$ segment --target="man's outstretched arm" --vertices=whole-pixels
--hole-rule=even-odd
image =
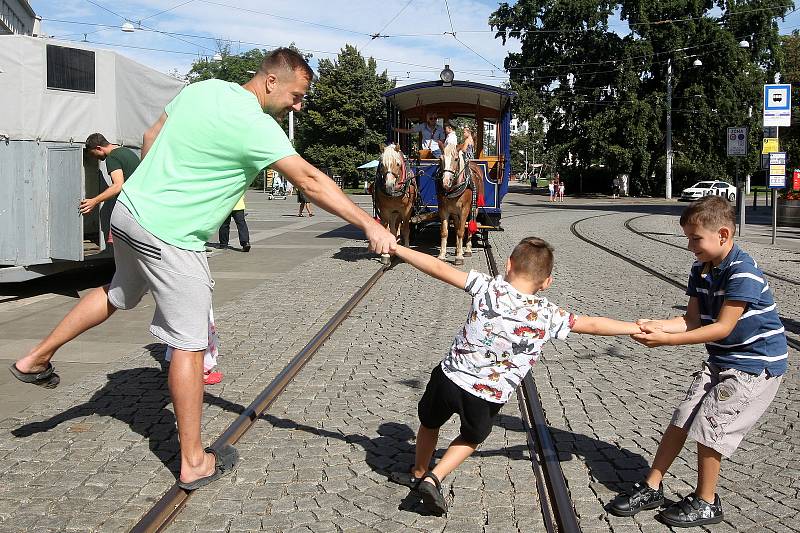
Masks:
[[[370,251],[382,254],[394,253],[396,246],[396,237],[378,223],[368,214],[352,202],[330,178],[298,155],[293,155],[281,159],[273,164],[272,168],[288,178],[294,185],[300,189],[312,203],[329,212],[362,229],[368,238]]]

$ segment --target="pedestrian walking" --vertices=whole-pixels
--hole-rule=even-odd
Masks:
[[[618,176],[615,176],[612,181],[612,198],[618,198],[620,194],[620,180]]]
[[[249,252],[251,248],[249,236],[249,230],[245,218],[246,214],[245,195],[242,196],[234,207],[230,214],[224,220],[219,229],[219,242],[220,248],[224,249],[229,246],[230,224],[232,217],[235,222],[237,229],[238,237],[242,252]]]
[[[559,201],[563,202],[564,200],[565,188],[565,184],[563,181],[559,181],[558,184],[558,195]]]
[[[548,183],[549,201],[553,202],[555,199],[555,184],[553,179],[550,179]]]
[[[639,320],[643,332],[632,337],[648,347],[704,343],[709,354],[700,371],[694,374],[686,395],[674,411],[670,424],[664,432],[650,470],[645,479],[633,485],[631,489],[616,496],[609,505],[609,511],[619,516],[631,516],[643,510],[658,508],[664,504],[663,479],[688,437],[697,442],[698,476],[694,491],[660,512],[660,519],[672,527],[699,526],[721,522],[724,516],[721,500],[716,491],[721,468],[721,459],[732,455],[748,432],[765,413],[776,394],[788,366],[788,350],[786,336],[767,280],[752,258],[734,243],[736,218],[734,208],[724,197],[708,196],[697,201],[682,213],[680,224],[688,240],[688,248],[697,258],[691,269],[687,292],[689,300],[685,315],[665,320]],[[758,513],[752,519],[759,521]]]
[[[536,293],[549,287],[552,282],[553,255],[551,246],[542,239],[529,236],[516,246],[506,264],[507,275],[494,278],[475,271],[463,272],[429,255],[398,246],[396,255],[419,270],[465,291],[473,298],[466,324],[456,336],[447,355],[434,369],[418,407],[420,426],[416,439],[415,462],[409,471],[390,472],[389,479],[412,488],[422,497],[425,508],[430,512],[441,516],[447,509],[441,485],[442,480],[469,457],[489,435],[496,415],[540,356],[542,346],[551,339],[564,340],[570,332],[600,335],[628,335],[642,332],[637,324],[600,317],[574,316]],[[439,428],[454,414],[458,414],[461,422],[460,434],[449,446],[438,464],[429,470],[438,440]]]
[[[23,382],[54,388],[60,380],[51,361],[58,349],[81,333],[107,320],[118,309],[133,309],[148,290],[153,294],[156,308],[149,332],[174,349],[169,369],[168,381],[176,418],[180,456],[179,486],[185,490],[195,490],[235,470],[239,453],[230,445],[203,449],[200,428],[203,403],[203,355],[208,346],[208,321],[213,283],[203,248],[261,169],[271,167],[295,183],[316,204],[363,230],[371,251],[383,254],[395,251],[397,239],[353,203],[331,179],[298,156],[279,123],[291,110],[299,111],[314,73],[300,54],[290,48],[279,48],[267,54],[253,77],[243,85],[212,79],[188,85],[172,100],[143,138],[142,159],[134,178],[124,183],[112,216],[112,229],[118,238],[114,248],[116,271],[110,285],[89,291],[45,339],[10,366],[14,376]]]
[[[297,199],[299,206],[298,217],[303,217],[303,210],[305,209],[308,213],[309,217],[313,217],[314,213],[312,212],[310,204],[307,199],[302,189],[298,187],[297,192]]]

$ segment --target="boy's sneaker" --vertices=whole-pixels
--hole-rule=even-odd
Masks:
[[[617,495],[608,506],[608,511],[617,516],[631,516],[643,510],[653,509],[659,507],[664,503],[663,484],[660,484],[658,490],[651,489],[646,482],[637,482],[627,491]]]
[[[723,520],[723,513],[719,496],[715,494],[714,503],[709,503],[692,493],[662,511],[659,515],[662,520],[667,524],[674,527],[691,527],[718,523]]]

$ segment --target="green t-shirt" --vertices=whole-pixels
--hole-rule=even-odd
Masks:
[[[137,168],[140,162],[139,158],[132,150],[120,146],[110,152],[105,161],[107,170],[109,175],[114,171],[122,169],[125,180],[129,179]]]
[[[142,227],[158,238],[179,248],[200,251],[230,213],[259,171],[279,160],[296,153],[280,125],[269,115],[263,112],[254,94],[239,85],[219,80],[209,80],[188,85],[164,108],[168,117],[155,141],[134,174],[135,178],[125,182],[119,197]]]

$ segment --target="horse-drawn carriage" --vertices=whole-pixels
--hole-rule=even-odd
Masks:
[[[396,88],[384,93],[387,109],[387,140],[397,148],[397,153],[408,154],[396,172],[387,168],[392,154],[385,150],[378,172],[375,197],[379,205],[380,195],[391,190],[378,186],[385,183],[387,175],[397,191],[404,189],[406,199],[415,194],[412,223],[423,225],[432,220],[441,224],[442,244],[440,258],[444,258],[448,224],[441,222],[451,218],[456,232],[456,264],[462,263],[462,238],[466,227],[473,233],[478,230],[485,238],[489,230],[500,230],[501,202],[507,191],[511,171],[510,137],[511,103],[515,93],[498,87],[467,81],[431,81]],[[463,154],[447,146],[440,158],[433,158],[428,150],[420,150],[421,144],[415,137],[396,132],[395,128],[407,128],[413,123],[423,122],[427,114],[435,113],[445,124],[470,125],[474,134],[474,158],[466,161]],[[466,256],[471,252],[471,238],[467,237]]]

